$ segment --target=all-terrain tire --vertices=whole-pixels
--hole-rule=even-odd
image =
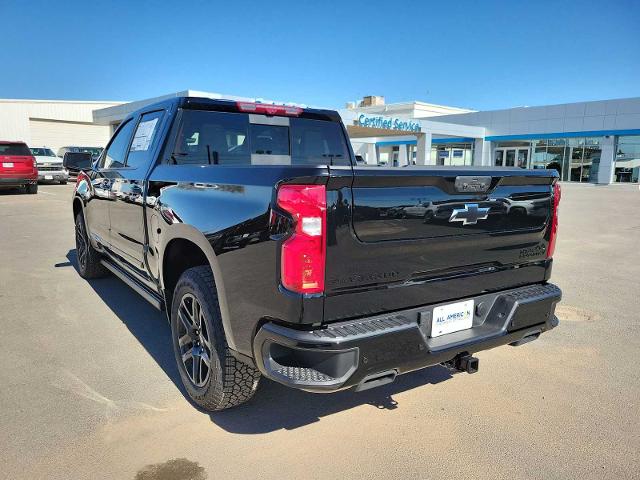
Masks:
[[[109,274],[109,270],[100,263],[101,255],[91,246],[84,221],[83,213],[79,212],[76,217],[75,222],[76,249],[78,268],[81,277],[88,279],[100,278]]]
[[[198,266],[186,270],[179,279],[175,287],[171,309],[171,320],[172,342],[176,360],[183,384],[190,397],[198,406],[208,411],[217,411],[227,409],[247,402],[256,392],[260,377],[259,371],[253,367],[237,360],[232,354],[225,337],[213,274],[210,266]],[[202,380],[202,363],[198,370],[200,386],[191,377],[197,378],[192,367],[196,357],[194,348],[199,348],[199,355],[206,353],[209,360],[208,378]],[[188,313],[180,309],[187,308],[189,301],[193,306],[196,300],[199,304],[199,323],[190,323]],[[188,325],[196,325],[191,330],[191,336],[187,338]],[[191,363],[183,361],[183,355],[191,359]],[[202,337],[206,332],[206,340]]]

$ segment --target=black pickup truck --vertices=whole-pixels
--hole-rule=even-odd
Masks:
[[[345,128],[336,112],[290,106],[193,98],[176,98],[141,109],[124,120],[97,161],[78,175],[73,198],[79,273],[86,279],[114,273],[157,308],[164,309],[170,322],[176,361],[187,392],[201,408],[217,411],[243,403],[255,393],[261,375],[291,387],[314,392],[332,392],[348,388],[363,390],[393,381],[397,375],[439,363],[473,374],[479,367],[473,353],[506,344],[517,345],[530,341],[557,325],[554,309],[562,294],[549,280],[556,237],[560,191],[555,170],[525,170],[512,168],[370,167],[357,165]]]

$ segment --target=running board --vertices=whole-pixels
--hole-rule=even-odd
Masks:
[[[161,311],[164,309],[164,303],[161,297],[141,284],[120,268],[106,259],[102,259],[101,264],[124,282],[137,293],[150,303],[157,309]]]

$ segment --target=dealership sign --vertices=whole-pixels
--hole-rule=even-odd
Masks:
[[[419,123],[408,120],[403,120],[398,118],[378,116],[368,116],[364,114],[360,114],[357,120],[356,124],[364,127],[406,131],[421,132],[421,126]]]

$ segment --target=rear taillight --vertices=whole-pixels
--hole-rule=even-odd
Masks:
[[[33,168],[36,169],[37,169],[37,162],[35,157],[32,157],[33,161]]]
[[[277,204],[280,208],[291,214],[294,220],[294,230],[292,235],[283,243],[281,253],[281,282],[284,287],[294,292],[307,294],[323,292],[325,283],[326,235],[326,190],[324,185],[283,185],[278,189]]]
[[[91,181],[90,178],[88,176],[84,171],[81,170],[77,172],[76,177],[76,188],[82,181],[86,180],[90,185]]]
[[[252,113],[272,115],[298,116],[302,113],[303,109],[299,107],[283,105],[279,105],[245,102],[236,102],[238,110],[248,113]]]
[[[555,183],[553,187],[552,211],[552,215],[550,229],[550,234],[548,246],[547,251],[547,258],[551,258],[554,253],[556,243],[558,227],[558,210],[559,204],[561,197],[561,188],[559,183]]]

